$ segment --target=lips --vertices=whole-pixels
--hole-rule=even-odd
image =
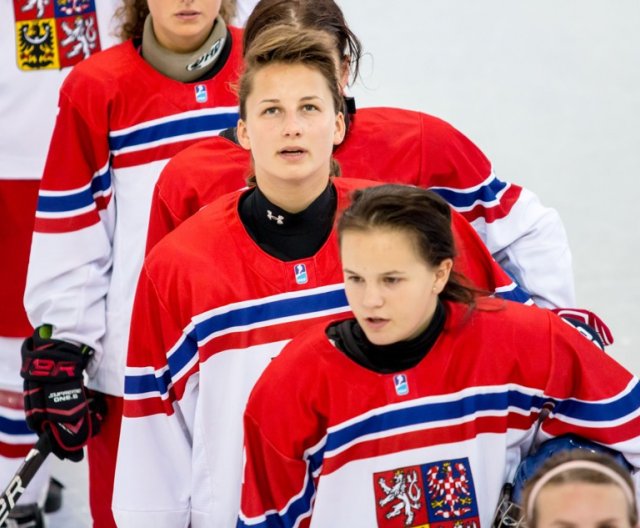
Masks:
[[[367,317],[363,320],[365,320],[367,326],[371,329],[376,330],[380,329],[386,325],[389,321],[389,319],[386,319],[378,317]]]
[[[284,148],[279,150],[278,152],[285,155],[292,154],[301,154],[305,152],[306,152],[306,150],[300,147],[286,147]]]
[[[287,161],[291,161],[293,162],[302,160],[307,152],[305,149],[298,147],[293,146],[291,147],[286,147],[278,151],[278,156],[283,159]]]
[[[174,14],[179,18],[183,18],[187,19],[197,17],[200,13],[197,11],[188,10],[184,10]]]

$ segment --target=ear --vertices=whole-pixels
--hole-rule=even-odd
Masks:
[[[237,123],[237,132],[236,130],[238,140],[241,146],[246,150],[251,150],[251,146],[247,128],[246,124],[243,119],[239,119]]]
[[[347,87],[349,80],[350,67],[351,59],[349,55],[344,55],[340,63],[339,76],[339,80],[341,88],[342,93],[344,93],[346,87]]]
[[[336,116],[334,136],[333,144],[337,145],[341,144],[344,139],[346,131],[346,127],[345,123],[344,114],[340,111]]]
[[[443,291],[449,279],[453,266],[453,259],[447,258],[442,261],[435,271],[436,278],[433,289],[434,293],[438,294]]]

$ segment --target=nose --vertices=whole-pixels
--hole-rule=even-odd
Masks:
[[[383,299],[379,288],[374,284],[370,284],[365,286],[362,301],[363,306],[367,308],[373,308],[380,307],[383,303]]]
[[[302,129],[300,120],[298,115],[294,112],[290,112],[285,115],[283,123],[283,135],[286,137],[299,137],[302,133]]]

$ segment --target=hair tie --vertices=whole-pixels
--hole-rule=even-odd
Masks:
[[[528,499],[526,513],[532,512],[538,495],[543,487],[553,478],[562,472],[574,469],[589,469],[600,473],[608,477],[621,488],[629,505],[634,509],[635,499],[633,491],[626,480],[620,475],[612,469],[599,463],[588,460],[572,460],[561,464],[552,469],[542,476],[538,482],[533,487]]]

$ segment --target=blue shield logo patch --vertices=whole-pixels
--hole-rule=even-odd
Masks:
[[[308,277],[306,267],[304,264],[298,264],[294,266],[294,271],[295,279],[296,283],[300,285],[308,283]]]
[[[198,84],[194,86],[195,94],[195,98],[198,103],[203,103],[207,102],[208,98],[208,94],[206,85],[202,84]]]
[[[401,396],[409,394],[409,386],[407,378],[405,374],[398,374],[394,376],[394,384],[397,395]]]

